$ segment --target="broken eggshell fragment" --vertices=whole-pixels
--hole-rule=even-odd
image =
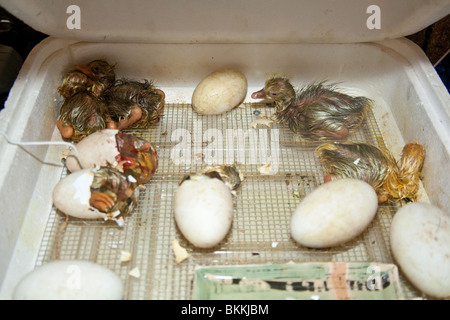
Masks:
[[[127,175],[132,175],[140,185],[146,183],[151,179],[157,168],[158,162],[157,152],[150,142],[127,133],[114,129],[105,129],[96,132],[83,139],[76,145],[80,158],[76,158],[74,150],[71,150],[66,159],[66,166],[71,172],[75,172],[85,168],[92,168],[98,166],[106,166],[114,168]]]
[[[223,181],[231,190],[235,190],[239,187],[242,182],[244,178],[240,171],[234,166],[228,165],[212,165],[214,166],[209,166],[204,169],[200,170],[196,175],[206,175],[211,177],[215,177]],[[193,176],[192,175],[187,177],[189,178]]]
[[[98,168],[84,169],[71,174],[60,180],[53,190],[53,203],[58,210],[70,216],[83,219],[96,219],[113,220],[119,222],[119,215],[125,215],[131,212],[137,204],[137,189],[138,185],[132,177],[130,178],[113,168],[102,167]]]

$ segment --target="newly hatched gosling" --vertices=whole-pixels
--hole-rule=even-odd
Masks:
[[[362,180],[370,184],[377,192],[379,204],[394,199],[403,199],[409,201],[416,201],[420,184],[421,172],[425,156],[425,148],[421,144],[415,143],[409,143],[404,146],[399,165],[390,152],[386,150],[383,151],[375,146],[363,143],[326,143],[319,146],[316,150],[321,164],[326,174],[324,181],[327,182],[333,179],[346,178],[353,178]]]
[[[252,99],[263,99],[274,104],[275,112],[272,116],[273,121],[283,124],[287,124],[292,131],[301,135],[315,140],[331,138],[336,139],[345,139],[348,135],[350,130],[354,129],[360,126],[372,106],[372,100],[362,96],[354,97],[340,92],[332,85],[328,85],[323,82],[311,84],[297,92],[287,78],[279,77],[273,77],[267,80],[263,89],[252,94]]]

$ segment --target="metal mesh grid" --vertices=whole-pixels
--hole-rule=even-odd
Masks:
[[[397,204],[391,203],[379,207],[376,218],[362,235],[343,246],[325,250],[303,248],[290,237],[290,222],[291,216],[301,199],[323,182],[323,173],[314,152],[320,142],[307,141],[292,133],[285,127],[274,124],[269,128],[262,126],[252,129],[250,124],[261,115],[271,116],[272,109],[262,104],[249,104],[218,116],[201,116],[193,112],[190,105],[168,104],[163,120],[157,125],[148,130],[138,130],[130,132],[151,142],[158,150],[159,164],[156,175],[140,192],[138,206],[131,215],[125,217],[125,225],[121,229],[115,222],[91,221],[69,218],[52,209],[37,261],[38,266],[55,259],[78,259],[89,260],[108,267],[122,279],[125,286],[125,299],[190,299],[195,267],[199,265],[225,265],[300,262],[328,262],[332,261],[393,263],[389,241],[389,231],[392,218],[397,209]],[[234,199],[234,218],[232,227],[226,239],[213,249],[197,249],[188,243],[177,229],[173,216],[173,197],[179,183],[184,175],[205,167],[205,155],[222,155],[223,163],[235,162],[245,177]],[[369,114],[362,126],[347,139],[351,141],[372,143],[384,148],[384,143],[373,114]],[[252,150],[272,151],[277,145],[279,150],[278,169],[275,175],[262,175],[258,170],[265,162],[262,156],[252,158]],[[175,238],[193,255],[180,264],[176,263],[171,244]],[[174,154],[181,142],[186,142],[188,158],[181,161]],[[229,136],[227,132],[235,133],[238,128],[256,135],[257,139]],[[418,296],[412,287],[401,277],[406,298]],[[121,251],[129,251],[133,255],[129,262],[120,262]],[[140,272],[138,277],[129,275],[132,270]],[[270,140],[273,132],[279,133],[277,139]],[[208,132],[216,135],[209,140]],[[267,144],[266,150],[261,145],[265,140]]]

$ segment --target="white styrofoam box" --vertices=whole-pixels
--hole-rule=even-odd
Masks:
[[[55,126],[60,100],[56,89],[65,71],[74,64],[89,61],[96,58],[106,58],[112,63],[117,63],[116,69],[118,76],[153,79],[156,85],[165,91],[168,103],[190,102],[193,89],[204,76],[221,67],[232,67],[240,69],[247,76],[249,85],[247,101],[251,101],[250,93],[262,87],[267,75],[277,73],[288,75],[297,87],[315,80],[331,79],[368,96],[376,101],[374,112],[387,145],[395,154],[399,154],[405,142],[417,141],[425,146],[427,151],[423,172],[423,184],[430,201],[446,211],[450,211],[450,185],[447,178],[450,166],[450,124],[449,95],[422,51],[408,40],[387,40],[375,43],[359,44],[155,44],[91,43],[49,38],[36,47],[27,60],[12,90],[4,111],[0,113],[0,130],[6,132],[14,140],[27,141],[62,140]],[[19,147],[9,144],[0,136],[0,201],[1,205],[0,218],[0,274],[3,283],[0,297],[9,298],[13,287],[24,273],[33,269],[46,221],[51,210],[51,191],[61,175],[60,154],[66,147]]]
[[[394,39],[417,32],[448,14],[450,10],[450,2],[446,0],[264,0],[233,0],[221,1],[199,0],[146,0],[108,0],[104,1],[80,0],[1,0],[0,3],[13,14],[43,33],[60,38],[80,39],[99,42],[191,43],[297,43],[301,42],[340,43],[378,41],[385,39]],[[379,15],[378,21],[372,21],[373,15]],[[80,16],[79,20],[71,19]]]
[[[64,73],[74,64],[104,57],[116,65],[118,76],[153,79],[156,85],[164,90],[169,103],[189,102],[194,88],[204,76],[221,67],[235,67],[246,73],[249,85],[247,101],[251,101],[250,93],[262,87],[267,75],[279,72],[290,77],[294,85],[299,87],[314,80],[330,79],[366,95],[376,101],[374,112],[386,143],[394,154],[399,154],[405,142],[416,141],[425,145],[427,152],[423,173],[423,186],[430,201],[450,213],[448,173],[450,165],[450,126],[449,95],[426,57],[418,47],[404,39],[391,40],[420,30],[450,12],[450,2],[446,0],[408,0],[402,1],[380,0],[322,0],[318,1],[292,0],[163,1],[117,0],[100,1],[78,0],[81,22],[81,29],[67,29],[67,22],[72,13],[67,10],[75,2],[70,0],[0,0],[3,7],[36,29],[52,36],[36,47],[25,62],[0,117],[0,129],[15,141],[61,141],[60,135],[55,126],[60,100],[56,90]],[[0,135],[0,277],[1,285],[0,298],[9,299],[14,287],[23,275],[34,268],[45,225],[52,207],[51,194],[61,175],[60,154],[65,147],[32,146],[20,147],[9,143]],[[381,9],[381,29],[369,29],[366,24],[371,14],[366,11],[373,3]]]

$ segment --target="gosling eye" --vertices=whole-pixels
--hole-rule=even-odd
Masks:
[[[275,92],[271,92],[271,94],[270,92],[271,96],[275,97],[276,95],[277,97],[277,93]]]
[[[94,73],[98,73],[100,70],[100,68],[98,66],[94,66],[93,68],[92,66],[92,70]]]

